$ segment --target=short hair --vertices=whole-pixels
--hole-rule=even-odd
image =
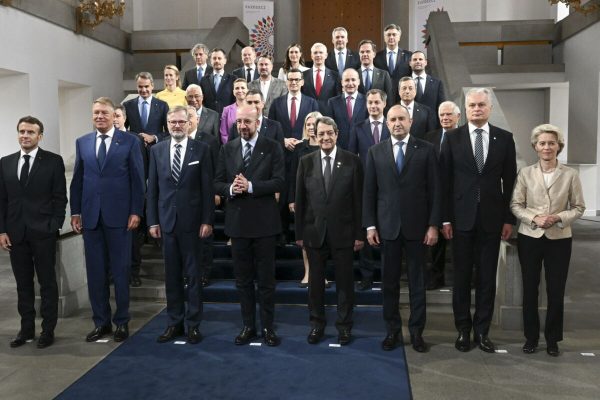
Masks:
[[[401,29],[399,25],[395,24],[392,23],[385,26],[383,31],[386,32],[387,30],[394,29],[398,30],[400,34],[402,33]]]
[[[424,58],[427,59],[427,57],[425,53],[423,51],[419,50],[414,50],[416,51],[413,51],[411,55],[411,59],[412,59],[412,55],[417,54],[415,53],[419,53],[423,54]]]
[[[257,61],[261,61],[259,60],[264,59],[271,61],[269,62],[273,63],[273,58],[270,56],[266,54],[263,54],[257,57]]]
[[[225,59],[227,59],[227,55],[225,51],[221,48],[213,48],[210,52],[210,57],[212,57],[212,54],[216,52],[220,52],[223,53]]]
[[[17,133],[19,129],[19,125],[22,123],[27,123],[35,125],[37,125],[39,129],[39,133],[43,135],[44,129],[43,123],[37,118],[32,116],[25,116],[20,118],[17,124]]]
[[[264,103],[264,97],[261,91],[259,90],[253,89],[249,89],[246,94],[246,98],[247,97],[250,95],[259,95],[262,102],[263,101]]]
[[[399,103],[391,106],[386,115],[386,119],[388,114],[389,116],[389,113],[393,108],[398,107],[402,108],[407,114],[410,120],[411,118],[410,113],[407,107]]]
[[[193,58],[194,57],[195,57],[194,53],[199,49],[204,50],[202,51],[208,55],[209,51],[208,47],[205,44],[201,43],[196,43],[192,48],[190,52]]]
[[[238,78],[236,79],[235,79],[233,83],[235,87],[236,82],[237,83],[241,83],[242,82],[246,84],[246,86],[248,82],[247,81],[245,78]]]
[[[195,84],[190,84],[186,89],[186,94],[192,89],[198,90],[199,91],[202,96],[203,94],[202,88],[199,85]]]
[[[562,151],[565,145],[564,136],[561,131],[558,127],[550,124],[542,124],[533,128],[531,136],[531,144],[534,149],[538,141],[539,136],[544,133],[555,134],[559,147],[558,154]]]
[[[168,110],[167,115],[168,116],[178,112],[185,112],[186,116],[186,121],[187,119],[187,111],[188,106],[176,105]]]
[[[300,73],[302,76],[301,80],[302,78],[303,80],[303,75],[302,71],[298,70],[300,69],[293,68],[289,70],[288,70],[286,74],[286,78],[288,77],[290,73]]]
[[[325,51],[327,51],[327,48],[323,43],[319,42],[315,42],[311,47],[311,54],[317,47],[321,47],[325,48]]]
[[[190,105],[186,105],[188,106],[185,106],[187,112],[192,111],[195,113],[197,112],[195,107]]]
[[[251,49],[254,54],[256,54],[256,51],[253,46],[246,46],[242,48],[241,51],[242,53],[243,51],[243,50],[247,49]]]
[[[334,119],[330,117],[326,116],[322,116],[318,118],[317,119],[315,123],[315,131],[316,133],[319,124],[323,124],[325,125],[332,126],[337,135],[338,131],[339,132],[337,125]]]
[[[93,101],[93,104],[101,104],[110,107],[114,112],[115,106],[111,99],[107,97],[100,97]]]
[[[358,45],[358,49],[364,45],[366,44],[370,44],[372,48],[373,52],[376,52],[376,45],[372,40],[368,39],[364,39],[360,41]]]
[[[371,89],[365,93],[367,98],[370,95],[376,95],[378,94],[381,98],[383,102],[387,102],[387,96],[386,92],[380,89]]]
[[[118,104],[114,107],[114,111],[120,110],[125,118],[126,119],[127,119],[127,115],[125,107],[121,104]]]
[[[150,80],[153,85],[154,83],[153,77],[151,73],[146,71],[142,71],[144,72],[139,72],[135,77],[135,81],[136,81],[141,78]]]
[[[315,118],[315,120],[322,117],[323,115],[318,111],[314,111],[307,114],[304,120],[302,138],[305,139],[309,139],[308,134],[306,126],[309,119],[311,118]],[[316,124],[315,126],[315,132],[316,130]]]
[[[345,69],[344,70],[341,77],[339,78],[343,78],[343,75],[348,72],[354,72],[358,77],[360,80],[360,73],[354,68],[349,67]]]
[[[347,32],[346,28],[339,26],[341,27],[337,27],[332,30],[332,37],[335,32],[344,32],[348,37],[348,30]]]
[[[491,95],[492,93],[490,89],[486,88],[470,88],[465,95],[465,102],[468,97],[469,97],[475,94],[485,94],[490,104],[490,106],[493,104]]]
[[[438,115],[439,115],[441,108],[448,105],[452,106],[453,110],[453,114],[456,115],[460,114],[460,109],[457,104],[451,101],[445,101],[441,103],[438,108]]]

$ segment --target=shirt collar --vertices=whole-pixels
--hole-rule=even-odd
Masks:
[[[27,153],[21,149],[21,159],[24,155],[28,155],[31,156],[30,159],[30,160],[35,159],[36,156],[39,149],[39,147],[36,147],[36,148],[32,150],[28,153]]]
[[[374,68],[373,64],[369,65],[370,66],[365,66],[361,64],[361,72],[363,72],[368,69],[372,71],[373,71],[373,66]]]
[[[198,66],[197,64],[196,67],[197,72],[199,68],[202,68],[203,72],[205,72],[207,68],[207,64],[205,64]]]
[[[319,67],[318,68],[319,69],[323,72],[324,72],[325,68],[324,64]],[[313,69],[313,73],[316,73],[317,71],[317,66],[316,65],[311,69]]]
[[[187,147],[188,137],[186,136],[182,141],[178,142],[177,142],[172,138],[170,139],[171,141],[170,145],[172,149],[176,144],[181,144],[182,148],[186,148]]]
[[[253,149],[256,145],[256,143],[259,135],[258,132],[257,132],[251,140],[247,141],[243,138],[240,136],[242,144],[242,147],[245,148],[246,144],[246,143],[250,143]]]
[[[195,138],[197,134],[197,129],[193,131],[188,134],[188,138],[189,137],[193,139],[195,139]]]
[[[371,124],[375,121],[381,122],[380,123],[380,125],[383,125],[384,121],[384,117],[382,116],[378,119],[373,119],[370,115],[369,117],[369,123]]]
[[[344,92],[344,99],[345,101],[348,96],[349,96],[355,101],[357,97],[357,93],[359,93],[355,91],[354,93],[349,95]]]
[[[153,96],[151,95],[146,99],[144,99],[140,96],[138,96],[138,105],[141,105],[142,103],[142,102],[146,101],[150,106],[152,99]]]
[[[395,53],[396,54],[400,53],[399,52],[399,47],[397,47],[394,49],[389,49],[387,46],[386,49],[386,55],[390,56],[389,55],[390,50],[391,51]]]
[[[401,104],[401,105],[407,108],[414,109],[415,101],[414,103],[414,99],[412,102],[407,105],[405,105],[403,101]]]
[[[417,81],[416,80],[418,76],[419,77],[423,79],[424,80],[426,79],[427,75],[424,71],[422,74],[418,75],[413,72],[412,75],[413,80]]]
[[[113,126],[109,131],[104,134],[112,139],[112,136],[113,138],[115,132],[115,128]],[[97,131],[96,132],[96,136],[97,138],[103,135],[101,132]]]
[[[329,155],[325,154],[322,150],[320,150],[321,160],[322,160],[327,156],[331,157],[331,160],[335,160],[336,155],[337,151],[337,144]]]
[[[490,130],[489,123],[487,122],[479,129],[482,129],[484,132],[485,133],[489,134]],[[470,135],[471,134],[473,134],[475,129],[478,129],[478,127],[473,124],[469,122],[468,125]]]
[[[395,144],[401,141],[397,140],[394,136],[390,135],[391,141],[392,142],[392,146],[397,145]],[[407,145],[410,138],[410,133],[406,135],[407,136],[400,142],[403,142]]]
[[[299,101],[301,97],[301,92],[299,92],[299,93],[295,95],[290,92],[288,92],[288,102],[290,102],[292,98],[292,97],[296,97],[296,100]]]

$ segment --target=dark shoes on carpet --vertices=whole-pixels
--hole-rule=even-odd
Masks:
[[[471,347],[470,332],[462,331],[463,332],[459,332],[458,336],[455,342],[455,348],[460,351],[463,352],[467,352],[471,350]]]
[[[123,325],[118,325],[115,331],[114,336],[114,341],[117,342],[121,342],[125,340],[129,337],[129,333],[128,326],[127,324],[121,324]]]
[[[165,343],[175,339],[177,337],[184,336],[184,329],[182,325],[178,325],[176,326],[171,326],[167,327],[165,331],[157,338],[157,342],[160,343]]]
[[[558,357],[560,353],[558,346],[559,345],[555,342],[548,342],[546,352],[547,350],[547,354],[553,357]]]
[[[395,349],[400,343],[400,338],[399,333],[392,333],[387,335],[384,339],[382,343],[382,349],[385,351],[390,351]]]
[[[202,277],[200,280],[201,285],[203,288],[209,286],[211,283],[208,277]]]
[[[133,287],[141,287],[142,283],[142,282],[139,275],[132,275],[130,278],[130,286]]]
[[[312,328],[307,338],[307,342],[310,344],[317,344],[320,342],[324,335],[324,329],[322,328]]]
[[[236,345],[244,345],[249,344],[253,339],[254,341],[257,337],[257,333],[255,328],[251,328],[246,326],[244,326],[242,330],[239,334],[240,335],[236,336],[235,341],[234,341]]]
[[[194,326],[196,327],[190,327],[188,330],[187,343],[192,344],[196,344],[200,342],[203,338],[199,330],[199,326]]]
[[[411,335],[411,343],[414,350],[418,352],[423,353],[427,351],[427,348],[425,343],[422,337],[422,335],[418,334],[419,335],[415,334],[416,335]]]
[[[371,290],[373,287],[373,280],[369,278],[365,278],[360,282],[358,283],[357,288],[358,290],[363,291]]]
[[[426,289],[430,291],[432,290],[436,290],[445,286],[445,282],[441,280],[432,280],[427,283]]]
[[[338,336],[338,343],[342,346],[344,346],[350,344],[352,340],[352,337],[350,329],[343,329],[339,331]]]
[[[272,347],[279,346],[281,342],[281,340],[277,335],[273,328],[264,328],[262,331],[263,342],[268,346]]]
[[[35,334],[33,333],[23,333],[20,331],[10,342],[10,347],[12,348],[16,348],[24,345],[27,341],[35,339],[34,338]]]
[[[299,282],[298,287],[301,288],[308,288],[308,282]]]
[[[525,344],[523,346],[522,351],[527,354],[531,354],[535,353],[538,345],[537,341],[533,341],[527,340]]]
[[[86,337],[86,342],[94,342],[111,333],[112,333],[112,325],[109,325],[105,326],[97,327],[89,333]]]
[[[38,339],[37,346],[37,348],[42,349],[51,346],[54,342],[54,333],[49,331],[48,332],[44,331],[43,331]]]
[[[475,344],[479,347],[479,349],[485,352],[490,353],[495,353],[496,347],[492,341],[491,341],[487,335],[480,334],[476,334],[474,340]]]

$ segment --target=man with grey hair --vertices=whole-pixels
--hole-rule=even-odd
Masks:
[[[393,87],[398,87],[399,79],[405,76],[410,76],[411,72],[409,64],[410,58],[412,53],[408,50],[404,50],[399,47],[399,43],[401,38],[401,27],[395,24],[389,24],[384,29],[384,40],[387,47],[377,52],[374,61],[374,65],[378,68],[388,71],[392,79],[392,83]]]
[[[213,136],[219,140],[220,136],[219,131],[219,123],[220,119],[218,113],[215,111],[203,106],[203,92],[200,86],[196,84],[190,84],[186,90],[186,100],[189,106],[193,106],[196,110],[198,117],[198,131],[207,133]]]
[[[348,41],[348,31],[343,27],[335,27],[332,32],[332,44],[334,45],[334,49],[329,53],[325,62],[325,66],[330,69],[338,72],[338,76],[342,76],[343,71],[349,68],[358,69],[360,65],[359,55],[347,47]]]
[[[184,75],[182,87],[185,91],[190,84],[199,84],[203,76],[212,74],[212,67],[206,63],[209,55],[209,49],[204,43],[198,43],[193,46],[190,52],[196,64],[194,68],[187,70]]]
[[[441,103],[438,110],[438,114],[441,127],[437,129],[427,132],[425,136],[425,140],[433,144],[437,155],[439,157],[441,146],[445,139],[448,132],[458,127],[458,123],[461,115],[459,107],[453,101],[446,101]],[[445,267],[446,247],[447,241],[440,235],[437,244],[431,247],[431,266],[428,272],[427,279],[427,290],[434,290],[439,288],[445,286],[445,277],[444,273]]]
[[[254,48],[250,46],[246,46],[241,50],[241,54],[243,65],[239,68],[233,70],[231,74],[238,78],[244,78],[249,83],[254,80],[259,78],[259,76],[255,62],[256,60],[256,52]]]
[[[489,329],[493,314],[496,288],[496,277],[500,240],[507,240],[512,235],[512,226],[516,221],[510,209],[510,200],[516,176],[516,152],[512,133],[489,124],[492,107],[491,91],[486,88],[473,88],[468,91],[465,97],[467,123],[447,135],[442,145],[440,160],[442,172],[443,196],[445,200],[443,234],[447,240],[453,239],[454,266],[453,307],[455,324],[458,334],[455,346],[459,351],[465,352],[471,349],[470,333],[473,329],[475,342],[482,351],[493,353],[496,347],[488,336]],[[475,313],[471,317],[471,279],[474,264],[476,266]]]
[[[304,84],[301,89],[302,93],[317,100],[320,112],[325,115],[327,114],[327,103],[329,99],[341,93],[341,87],[338,74],[337,72],[326,67],[324,63],[327,56],[327,49],[325,45],[317,42],[311,48],[311,57],[313,61],[313,67],[303,72]]]
[[[352,315],[354,303],[353,260],[355,251],[359,251],[364,245],[364,230],[361,223],[363,173],[362,164],[357,156],[336,146],[338,131],[335,121],[329,117],[321,117],[316,120],[316,135],[320,150],[301,158],[297,173],[295,204],[295,216],[296,244],[305,248],[310,266],[309,277],[309,306],[311,330],[307,338],[308,344],[316,344],[323,338],[326,324],[324,303],[325,279],[325,269],[329,256],[334,260],[338,317],[335,325],[338,331],[338,342],[341,346],[351,343]]]

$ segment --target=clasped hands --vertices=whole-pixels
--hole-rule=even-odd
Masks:
[[[556,215],[538,215],[533,218],[533,222],[539,227],[544,229],[548,229],[549,228],[556,223],[561,221],[560,217]]]
[[[245,192],[248,192],[249,188],[249,181],[240,173],[241,174],[237,174],[233,182],[232,187],[232,193],[235,194],[241,194]]]

